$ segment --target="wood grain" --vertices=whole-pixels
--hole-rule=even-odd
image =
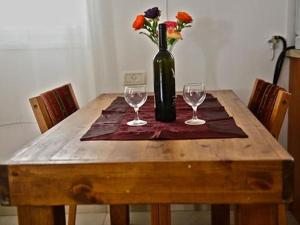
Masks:
[[[110,205],[110,217],[111,225],[128,225],[130,224],[129,211],[129,206],[127,205]]]
[[[294,179],[295,179],[294,186],[294,201],[292,205],[292,212],[297,219],[300,223],[300,119],[299,115],[300,111],[300,58],[290,58],[290,72],[289,89],[292,94],[291,99],[289,110],[288,131],[288,150],[290,154],[294,157],[295,161],[295,165],[294,172],[295,170]]]
[[[29,99],[30,103],[36,119],[41,132],[42,133],[46,132],[48,130],[52,127],[53,127],[53,124],[51,120],[45,105],[41,97],[40,96],[36,96]]]
[[[285,162],[293,163],[293,159],[251,113],[232,91],[214,91],[210,93],[214,94],[241,128],[248,134],[249,138],[196,140],[156,141],[102,141],[80,142],[80,137],[85,133],[100,114],[102,109],[106,108],[117,95],[103,95],[98,98],[63,121],[23,148],[13,157],[3,164],[7,169],[1,171],[8,180],[7,184],[3,183],[3,190],[9,190],[8,203],[12,205],[23,206],[47,206],[73,204],[144,204],[198,203],[221,204],[240,204],[244,203],[261,204],[280,204],[291,201],[291,193],[285,193],[289,184],[283,177],[290,177],[290,171],[283,166]]]
[[[43,133],[47,131],[55,125],[52,121],[48,112],[45,104],[41,96],[39,95],[29,99],[29,101],[31,105],[33,111],[37,122],[40,129],[41,133]],[[72,97],[72,101],[78,110],[79,108],[78,102],[71,84],[70,83],[62,86],[67,86]]]
[[[76,219],[77,205],[69,205],[68,218],[68,225],[75,225],[76,223]]]
[[[279,221],[278,206],[276,205],[268,204],[270,205],[264,204],[259,204],[257,205],[238,205],[236,209],[235,225],[283,225],[285,224],[280,224]]]
[[[286,204],[279,204],[278,206],[277,204],[278,216],[278,224],[281,225],[288,225],[287,214]]]
[[[71,83],[67,84],[69,89],[72,96],[72,99],[77,109],[79,109],[80,108],[78,102],[73,88],[71,84],[69,84]]]
[[[261,202],[268,203],[272,202],[276,203],[289,202],[291,198],[283,199],[283,166],[281,162],[271,161],[262,161],[258,163],[253,161],[234,162],[230,161],[212,162],[178,162],[168,163],[162,162],[144,163],[125,163],[85,164],[29,165],[14,165],[9,167],[10,204],[15,205],[55,205],[78,204],[125,204],[130,203],[134,204],[153,203],[199,203],[257,203]]]
[[[300,59],[300,50],[298,49],[292,49],[288,51],[286,55],[286,56],[297,59],[297,58]]]
[[[117,95],[103,95],[80,110],[76,112],[56,126],[18,152],[8,163],[17,164],[31,164],[82,163],[99,163],[146,162],[161,161],[165,162],[180,161],[191,161],[198,160],[209,161],[218,160],[293,160],[290,156],[260,123],[252,114],[232,91],[217,91],[213,93],[225,107],[228,113],[234,117],[238,125],[248,134],[249,138],[241,139],[214,139],[163,141],[100,141],[82,142],[78,139],[85,133],[100,114],[102,109],[106,108]]]
[[[64,206],[56,206],[50,207],[42,206],[38,207],[28,206],[20,206],[22,207],[18,207],[18,213],[19,225],[66,225],[65,217],[65,213]]]
[[[171,225],[171,209],[169,204],[155,204],[151,205],[151,225]]]
[[[271,115],[270,122],[270,126],[269,130],[273,136],[277,139],[279,138],[280,133],[283,122],[288,108],[290,103],[291,94],[285,91],[280,90],[278,93],[274,107],[274,108]]]
[[[288,109],[291,95],[290,93],[284,90],[279,90],[275,100],[275,103],[273,108],[271,114],[270,120],[265,122],[267,126],[270,133],[277,139],[279,138],[280,133],[281,129],[287,110]],[[258,77],[255,81],[250,99],[249,98],[248,108],[251,108],[252,104],[258,104],[254,102],[257,101],[253,99],[257,91],[260,92],[260,91],[257,86],[259,82],[263,82],[265,83],[266,82],[260,79]]]

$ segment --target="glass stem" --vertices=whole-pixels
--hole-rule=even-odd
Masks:
[[[191,107],[193,108],[193,118],[191,119],[195,120],[199,119],[197,117],[197,106],[195,107],[196,106]]]
[[[139,116],[138,112],[139,108],[134,108],[134,110],[136,114],[135,115],[135,119],[133,120],[139,120]]]

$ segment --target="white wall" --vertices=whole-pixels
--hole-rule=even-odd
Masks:
[[[25,143],[31,140],[39,134],[39,130],[37,126],[30,107],[28,99],[42,92],[63,84],[71,82],[75,90],[80,105],[84,104],[90,99],[95,97],[95,84],[92,64],[88,48],[88,41],[86,37],[86,25],[87,19],[84,1],[80,0],[53,0],[49,1],[31,0],[22,1],[14,0],[0,0],[0,109],[0,141],[1,145],[0,154],[0,160],[6,159]]]

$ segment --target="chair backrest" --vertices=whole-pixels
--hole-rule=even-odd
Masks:
[[[41,133],[43,133],[73,113],[79,109],[79,106],[77,101],[71,84],[67,84],[49,91],[43,93],[38,96],[29,99],[31,105],[36,119],[40,129]]]
[[[256,79],[253,89],[252,94],[249,101],[248,107],[257,118],[270,132],[274,137],[278,139],[284,118],[288,107],[291,94],[284,89],[276,85],[272,84],[260,79]]]

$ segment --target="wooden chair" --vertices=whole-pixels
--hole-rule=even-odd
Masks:
[[[248,105],[248,107],[253,114],[254,114],[276,139],[278,139],[286,112],[288,108],[289,103],[291,94],[284,89],[276,85],[267,82],[260,79],[256,79],[254,86]]]
[[[39,127],[42,134],[79,109],[79,106],[77,101],[73,90],[71,84],[67,84],[41,94],[38,96],[29,99],[32,108]],[[69,205],[68,225],[75,225],[76,213],[76,209],[77,209],[76,205]]]
[[[285,115],[288,108],[289,103],[291,94],[282,88],[276,85],[272,84],[260,79],[256,79],[248,105],[248,108],[276,139],[278,139]],[[213,225],[217,224],[220,225],[230,225],[230,205],[212,205],[211,216]],[[284,203],[277,208],[279,225],[286,225],[286,208]],[[247,207],[253,207],[245,205],[245,206],[239,207],[235,210],[247,210]]]
[[[41,133],[45,132],[79,109],[79,106],[73,91],[71,84],[67,84],[41,94],[38,96],[29,99],[31,105],[36,119],[40,129]]]
[[[45,132],[79,109],[79,106],[77,101],[73,90],[71,84],[68,84],[43,93],[38,96],[29,99],[31,105],[41,133]],[[129,225],[129,205],[110,205],[110,210],[111,224],[116,224]],[[69,208],[68,225],[75,225],[76,213],[77,205],[70,205]]]

